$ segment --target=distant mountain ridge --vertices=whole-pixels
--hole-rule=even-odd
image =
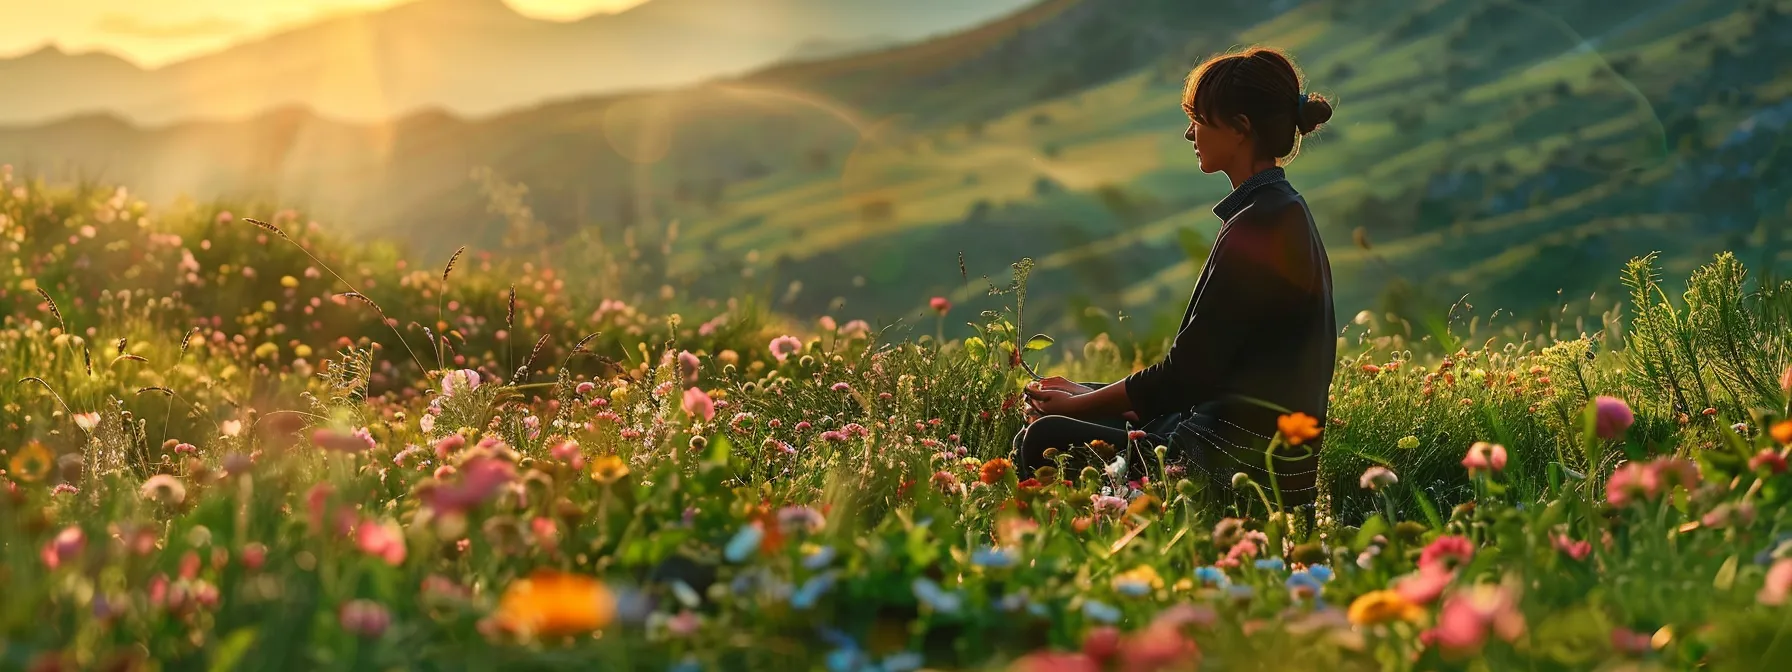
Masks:
[[[0,107],[0,125],[30,124],[90,113],[112,113],[139,124],[160,125],[188,119],[239,119],[296,104],[344,121],[383,121],[419,110],[439,108],[463,115],[485,115],[556,99],[634,89],[676,86],[749,71],[787,58],[803,44],[850,45],[919,39],[998,16],[1033,0],[652,0],[625,11],[563,23],[523,17],[500,0],[418,0],[379,11],[336,17],[158,68],[144,69],[105,52],[73,54],[51,47],[0,61],[0,91],[7,91],[7,104]]]

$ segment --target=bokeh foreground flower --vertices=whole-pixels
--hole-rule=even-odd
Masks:
[[[495,623],[504,630],[526,637],[546,637],[578,635],[600,629],[611,623],[616,613],[615,596],[603,583],[592,577],[542,569],[527,578],[515,581],[506,588],[493,615]]]

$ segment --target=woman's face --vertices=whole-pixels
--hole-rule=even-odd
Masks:
[[[1192,120],[1184,136],[1194,145],[1199,161],[1199,166],[1203,173],[1214,173],[1234,164],[1247,138],[1244,134],[1223,124],[1205,123],[1201,120]]]

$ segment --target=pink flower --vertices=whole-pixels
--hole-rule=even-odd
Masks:
[[[1153,624],[1127,638],[1120,651],[1121,668],[1127,670],[1161,670],[1176,665],[1178,670],[1185,666],[1190,669],[1199,668],[1200,653],[1194,641],[1185,636],[1179,629],[1168,625]]]
[[[372,639],[380,637],[390,624],[390,615],[386,608],[374,601],[357,599],[343,604],[339,611],[339,625],[348,633],[365,638]]]
[[[1095,494],[1091,496],[1094,512],[1098,515],[1117,516],[1126,511],[1127,503],[1124,498]]]
[[[1101,672],[1102,667],[1097,661],[1082,653],[1062,653],[1047,650],[1028,654],[1015,661],[1010,668],[1010,672]]]
[[[436,422],[436,416],[429,413],[423,413],[419,419],[419,428],[425,435],[433,433]]]
[[[558,533],[556,523],[550,518],[538,516],[531,520],[531,531],[538,547],[549,548],[556,546]]]
[[[441,394],[445,397],[451,397],[470,392],[479,387],[482,381],[480,373],[472,369],[462,369],[444,373],[441,385]]]
[[[47,568],[53,570],[76,559],[85,548],[86,538],[84,531],[80,527],[72,525],[63,529],[50,541],[43,548],[40,555]]]
[[[1392,588],[1409,602],[1422,605],[1435,601],[1453,581],[1456,575],[1454,571],[1434,566],[1428,569],[1423,569],[1400,580]]]
[[[1627,461],[1614,470],[1607,483],[1606,491],[1608,503],[1613,506],[1623,507],[1637,497],[1646,500],[1653,500],[1659,490],[1656,472],[1643,464],[1633,461]]]
[[[1764,448],[1748,461],[1751,470],[1758,471],[1765,469],[1772,474],[1784,473],[1788,467],[1787,459],[1771,448]]]
[[[1674,458],[1656,459],[1648,465],[1655,472],[1656,481],[1666,492],[1676,486],[1684,487],[1689,490],[1695,489],[1701,481],[1701,477],[1697,464],[1690,460]]]
[[[549,451],[554,458],[566,463],[574,469],[581,469],[584,462],[580,445],[576,439],[566,439],[556,443]]]
[[[1144,440],[1147,436],[1146,432],[1139,430],[1130,430],[1128,433],[1128,440],[1133,442]]]
[[[1618,626],[1611,631],[1610,637],[1613,648],[1620,653],[1631,655],[1640,655],[1649,653],[1652,649],[1651,636],[1643,633],[1639,633]]]
[[[1595,432],[1600,438],[1609,440],[1619,438],[1634,423],[1634,413],[1624,400],[1608,396],[1600,396],[1595,399]]]
[[[831,387],[831,390],[837,392],[843,392],[848,391],[852,388],[849,383],[843,381],[834,383]]]
[[[1490,632],[1507,641],[1513,641],[1524,633],[1526,627],[1523,615],[1516,609],[1516,597],[1503,586],[1479,585],[1458,593],[1446,601],[1439,614],[1437,627],[1432,631],[1436,642],[1443,649],[1463,653],[1478,651],[1485,642]]]
[[[1792,392],[1792,366],[1788,366],[1780,379],[1781,389],[1784,391]]]
[[[260,570],[264,565],[268,550],[266,546],[260,543],[251,542],[242,548],[239,555],[244,566],[251,571]]]
[[[1503,445],[1493,444],[1486,442],[1476,442],[1470,446],[1467,453],[1462,461],[1462,465],[1469,470],[1471,476],[1486,472],[1496,473],[1503,470],[1507,461],[1507,451]]]
[[[1763,586],[1757,594],[1757,601],[1762,604],[1774,606],[1786,604],[1788,596],[1792,596],[1792,559],[1778,559],[1768,570]]]
[[[439,460],[446,460],[454,453],[461,449],[465,444],[465,438],[459,434],[450,434],[434,444],[433,448],[436,455]]]
[[[1584,540],[1576,541],[1566,535],[1558,534],[1552,534],[1552,546],[1576,561],[1583,561],[1590,553],[1591,547],[1590,542]]]
[[[778,362],[783,362],[791,355],[801,351],[803,345],[802,341],[792,336],[785,335],[773,339],[769,345],[770,352]]]
[[[841,329],[841,334],[850,339],[867,337],[871,331],[871,327],[865,320],[859,319],[848,321]]]
[[[380,558],[388,565],[397,566],[403,563],[407,555],[407,551],[403,532],[396,522],[388,521],[376,521],[368,519],[362,521],[356,531],[356,543],[358,548],[366,554]]]
[[[682,403],[683,409],[694,417],[699,417],[705,421],[713,420],[715,413],[715,404],[713,400],[708,394],[698,387],[692,387],[685,390]]]
[[[685,384],[694,384],[698,378],[701,366],[699,358],[694,354],[688,351],[681,351],[677,357],[682,378]]]
[[[582,396],[590,394],[596,387],[594,383],[589,381],[579,383],[574,390],[577,394]]]
[[[1468,563],[1473,557],[1475,550],[1472,540],[1461,536],[1448,535],[1437,538],[1422,551],[1418,564],[1421,570],[1437,570],[1452,571],[1461,565]]]
[[[197,447],[192,444],[183,442],[176,445],[173,451],[177,454],[188,455],[192,455],[197,453]]]
[[[458,469],[459,479],[456,483],[439,485],[431,491],[430,505],[439,511],[448,512],[463,511],[486,501],[495,495],[505,485],[512,481],[516,475],[514,465],[505,460],[494,457],[480,455],[471,458]]]
[[[829,332],[835,332],[837,329],[837,321],[831,316],[823,315],[818,320],[818,325],[822,331]]]
[[[933,311],[942,316],[949,312],[952,303],[945,297],[937,296],[930,299],[930,306]]]
[[[328,428],[319,428],[313,432],[312,441],[316,446],[323,449],[347,453],[356,453],[372,449],[376,445],[374,439],[366,428],[360,428],[350,432]]]

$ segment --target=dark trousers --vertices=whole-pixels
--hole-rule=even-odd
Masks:
[[[1044,453],[1051,448],[1088,458],[1087,444],[1098,439],[1121,449],[1127,458],[1129,481],[1148,474],[1159,476],[1154,451],[1159,444],[1168,448],[1164,464],[1179,466],[1187,478],[1203,479],[1209,487],[1249,498],[1255,498],[1254,492],[1234,492],[1230,485],[1233,475],[1242,471],[1267,489],[1271,483],[1264,451],[1271,439],[1258,426],[1273,432],[1275,416],[1253,409],[1242,409],[1220,403],[1201,406],[1186,413],[1173,413],[1142,423],[1129,423],[1118,418],[1090,420],[1061,416],[1042,416],[1014,436],[1013,453],[1021,479],[1030,478],[1038,467],[1054,464]],[[1290,458],[1275,461],[1275,480],[1286,506],[1312,504],[1317,490],[1317,445],[1277,452]],[[1130,441],[1127,434],[1131,428],[1145,432],[1145,438]]]

